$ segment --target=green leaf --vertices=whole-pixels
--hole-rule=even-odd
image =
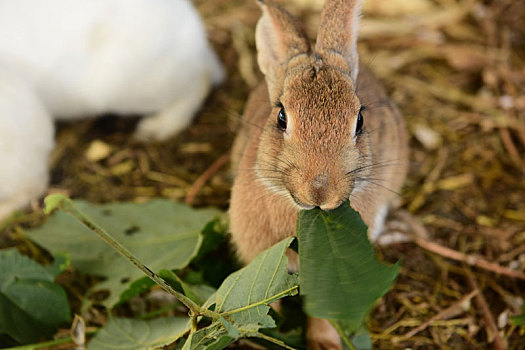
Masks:
[[[199,284],[205,283],[218,288],[227,276],[237,270],[241,266],[237,266],[237,262],[234,258],[234,254],[231,254],[231,244],[227,234],[227,228],[224,217],[221,216],[207,224],[202,233],[204,239],[198,254],[192,261],[191,266],[199,272],[201,281],[197,283],[193,282],[190,283]]]
[[[299,212],[297,226],[297,232],[299,240],[299,251],[301,271],[300,276],[301,295],[305,296],[305,310],[309,315],[320,318],[344,320],[352,325],[355,331],[359,329],[367,313],[374,303],[389,290],[398,273],[398,265],[388,266],[377,261],[375,254],[367,238],[367,228],[357,212],[353,210],[347,202],[335,210],[327,212],[317,209]]]
[[[200,233],[205,224],[221,213],[215,209],[202,209],[196,210],[179,203],[175,203],[168,200],[153,200],[144,204],[120,203],[95,205],[80,201],[75,201],[75,206],[81,211],[102,227],[127,248],[153,271],[163,268],[178,269],[185,267],[196,254],[202,241]],[[30,238],[51,252],[67,251],[71,257],[73,266],[81,272],[106,277],[106,280],[96,285],[92,291],[109,290],[111,295],[102,303],[109,308],[119,302],[121,293],[128,289],[131,282],[143,276],[140,271],[94,233],[78,222],[71,215],[61,212],[55,212],[44,225],[27,233]]]
[[[289,274],[286,267],[287,261],[285,252],[295,238],[291,237],[284,240],[258,255],[250,264],[227,277],[217,291],[206,302],[204,306],[209,308],[215,304],[214,310],[221,316],[210,325],[191,334],[185,343],[184,350],[219,350],[236,340],[243,337],[257,337],[261,335],[257,332],[261,328],[275,327],[275,322],[268,313],[270,308],[268,304],[278,299],[291,295],[296,295],[298,291],[298,274]]]
[[[152,286],[157,285],[153,280],[146,276],[133,281],[125,291],[121,292],[117,305],[125,302],[150,290]]]
[[[198,304],[201,305],[216,291],[216,289],[203,284],[192,284],[182,280],[173,272],[170,270],[160,269],[157,274],[175,289],[185,295]],[[148,277],[144,277],[132,282],[129,286],[129,288],[120,294],[120,299],[118,305],[132,298],[148,291],[153,286],[157,284]]]
[[[178,277],[175,273],[170,270],[163,269],[159,271],[159,276],[169,283],[173,287],[180,291],[182,289],[183,293],[189,298],[199,305],[201,305],[215,292],[214,288],[203,285],[192,285],[185,282]]]
[[[221,246],[223,242],[229,243],[227,232],[226,217],[223,215],[207,223],[202,230],[203,241],[195,260],[201,259],[207,255],[214,250]]]
[[[267,336],[275,339],[286,344],[286,345],[296,349],[306,349],[304,333],[302,328],[297,328],[293,329],[283,332],[275,328],[273,329],[266,329],[260,332]],[[283,347],[274,343],[270,343],[267,341],[254,339],[254,342],[264,345],[265,348],[269,350],[282,350]]]
[[[516,316],[509,318],[511,319],[511,323],[514,325],[522,327],[525,327],[525,314],[523,314],[521,315]]]
[[[368,329],[364,323],[356,332],[355,325],[351,322],[343,320],[336,320],[331,322],[335,327],[337,331],[341,336],[344,345],[348,345],[348,343],[351,343],[352,347],[348,346],[349,347],[356,350],[372,350],[372,343],[370,335]]]
[[[521,307],[523,312],[521,315],[514,316],[510,318],[511,324],[521,327],[523,329],[525,329],[525,305]]]
[[[353,343],[355,349],[358,350],[372,350],[372,341],[368,330],[364,327],[362,327],[352,338],[352,345]]]
[[[54,256],[54,260],[52,264],[45,266],[46,269],[51,275],[56,276],[62,272],[64,272],[71,264],[71,262],[70,257],[68,253],[56,253]]]
[[[185,346],[182,350],[219,350],[223,349],[228,345],[235,341],[236,339],[230,336],[227,331],[220,322],[216,322],[211,325],[207,327],[201,329],[194,333],[190,335],[186,342]]]
[[[60,271],[56,267],[43,266],[24,256],[14,249],[0,251],[0,334],[5,333],[21,343],[36,342],[42,336],[51,336],[59,326],[70,321],[70,310],[66,294],[62,287],[53,282],[55,277]]]
[[[142,320],[121,318],[110,318],[108,322],[88,344],[87,349],[90,350],[144,350],[155,349],[170,344],[184,335],[190,328],[189,318],[173,317],[166,317],[146,321]]]
[[[241,336],[241,331],[234,325],[225,319],[224,317],[220,316],[220,321],[226,330],[229,336],[233,338],[237,338]]]
[[[232,274],[224,281],[215,294],[215,311],[228,318],[228,320],[243,328],[256,330],[260,328],[275,327],[275,322],[268,314],[269,308],[268,304],[282,297],[298,294],[298,274],[289,274],[286,267],[288,260],[285,255],[286,250],[294,239],[290,237],[259,254],[249,265]]]
[[[197,299],[193,301],[197,302],[197,300],[202,301],[206,301],[215,294],[216,290],[217,289],[204,284],[192,285],[185,284],[190,287],[192,292],[197,298]],[[183,290],[187,291],[187,288]],[[199,305],[203,305],[200,302]]]

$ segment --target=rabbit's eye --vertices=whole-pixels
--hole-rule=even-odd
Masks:
[[[358,113],[357,122],[356,124],[355,135],[359,135],[361,133],[363,124],[363,117],[361,112],[364,110],[364,107],[361,107],[360,111]]]
[[[287,127],[287,119],[286,114],[284,110],[284,108],[281,108],[278,114],[277,119],[277,123],[279,128],[284,131]]]

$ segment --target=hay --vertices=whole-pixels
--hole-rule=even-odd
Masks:
[[[427,240],[467,256],[475,256],[508,269],[525,272],[525,2],[510,0],[395,0],[369,0],[365,10],[359,46],[361,58],[383,81],[405,116],[411,136],[411,167],[403,198],[403,209],[425,225]],[[261,76],[256,67],[253,31],[259,12],[253,1],[197,0],[197,5],[206,22],[210,39],[227,67],[230,80],[212,94],[191,128],[176,138],[161,144],[136,144],[130,138],[135,122],[116,118],[59,125],[57,147],[53,155],[51,191],[63,191],[74,197],[99,202],[122,200],[143,201],[158,195],[183,201],[196,180],[218,159],[229,151],[238,119],[250,90]],[[496,273],[474,264],[451,259],[437,251],[432,252],[415,243],[396,243],[380,250],[386,261],[402,260],[402,273],[392,290],[377,305],[368,321],[375,349],[479,349],[494,348],[525,349],[525,336],[509,324],[508,317],[518,313],[524,297],[525,280]],[[227,166],[214,173],[192,198],[194,205],[212,205],[227,209],[230,184]],[[5,228],[1,246],[16,245],[32,255],[38,254],[32,245],[20,236],[20,227],[36,225],[41,219],[35,204],[28,215],[15,218]],[[310,35],[315,33],[320,2],[295,0],[288,5],[306,21]],[[392,218],[399,230],[413,234],[413,229],[400,218]]]

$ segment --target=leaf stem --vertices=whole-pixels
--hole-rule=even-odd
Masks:
[[[252,304],[247,305],[243,307],[236,309],[220,313],[221,316],[229,315],[247,310],[254,307],[264,304],[266,304],[270,302],[275,299],[279,299],[280,297],[292,292],[298,289],[299,286],[296,285],[275,295],[271,297]]]
[[[329,320],[332,325],[336,330],[345,344],[349,349],[350,350],[356,350],[355,346],[352,343],[348,338],[344,331],[336,321]]]
[[[294,348],[289,346],[280,340],[269,336],[259,332],[257,332],[256,335],[256,337],[258,337],[268,341],[272,343],[282,347],[289,350],[297,350]]]
[[[166,281],[161,278],[146,266],[127,249],[107,233],[104,229],[99,226],[92,220],[77,209],[70,199],[60,195],[52,195],[45,198],[46,210],[46,214],[56,208],[68,213],[78,220],[84,225],[95,233],[115,249],[119,253],[132,263],[151,279],[169,293],[173,295],[190,310],[191,317],[206,316],[214,319],[218,319],[218,314],[212,311],[202,308],[188,297],[172,288]]]
[[[49,341],[33,344],[19,346],[3,349],[6,350],[35,350],[49,347],[64,344],[73,342],[73,341],[72,337],[64,337],[66,338],[61,338]],[[86,335],[91,335],[95,334],[99,331],[97,330],[93,330],[95,331],[86,332]]]
[[[182,350],[189,350],[191,347],[192,339],[194,332],[190,331],[190,332],[183,346]]]
[[[190,319],[191,325],[190,332],[193,333],[197,331],[198,323],[198,316],[191,314],[190,315],[191,321]]]

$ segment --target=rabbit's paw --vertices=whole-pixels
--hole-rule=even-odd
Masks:
[[[328,320],[315,318],[308,318],[307,323],[307,341],[309,350],[342,350],[343,348],[341,343],[340,336]]]
[[[201,78],[188,85],[187,90],[183,96],[180,96],[167,107],[155,115],[147,117],[140,121],[135,134],[135,138],[141,141],[164,141],[173,136],[179,133],[189,126],[194,116],[200,108],[210,88],[210,84],[206,76]]]
[[[47,176],[44,176],[41,180],[36,182],[32,184],[27,184],[26,188],[20,189],[19,188],[20,192],[15,194],[8,198],[2,198],[2,193],[0,192],[0,211],[0,223],[2,222],[10,216],[17,210],[21,209],[27,205],[32,201],[36,200],[40,195],[44,193],[47,183]]]
[[[179,133],[186,128],[187,128],[191,121],[193,115],[186,112],[183,114],[179,114],[177,109],[170,109],[159,113],[159,114],[147,117],[140,121],[135,132],[135,139],[148,142],[151,141],[164,141],[173,136]]]
[[[156,116],[151,116],[153,117],[148,117],[140,121],[135,131],[134,138],[140,141],[148,142],[155,141],[165,141],[177,131],[173,132],[170,128],[166,128],[161,118],[157,118]]]

